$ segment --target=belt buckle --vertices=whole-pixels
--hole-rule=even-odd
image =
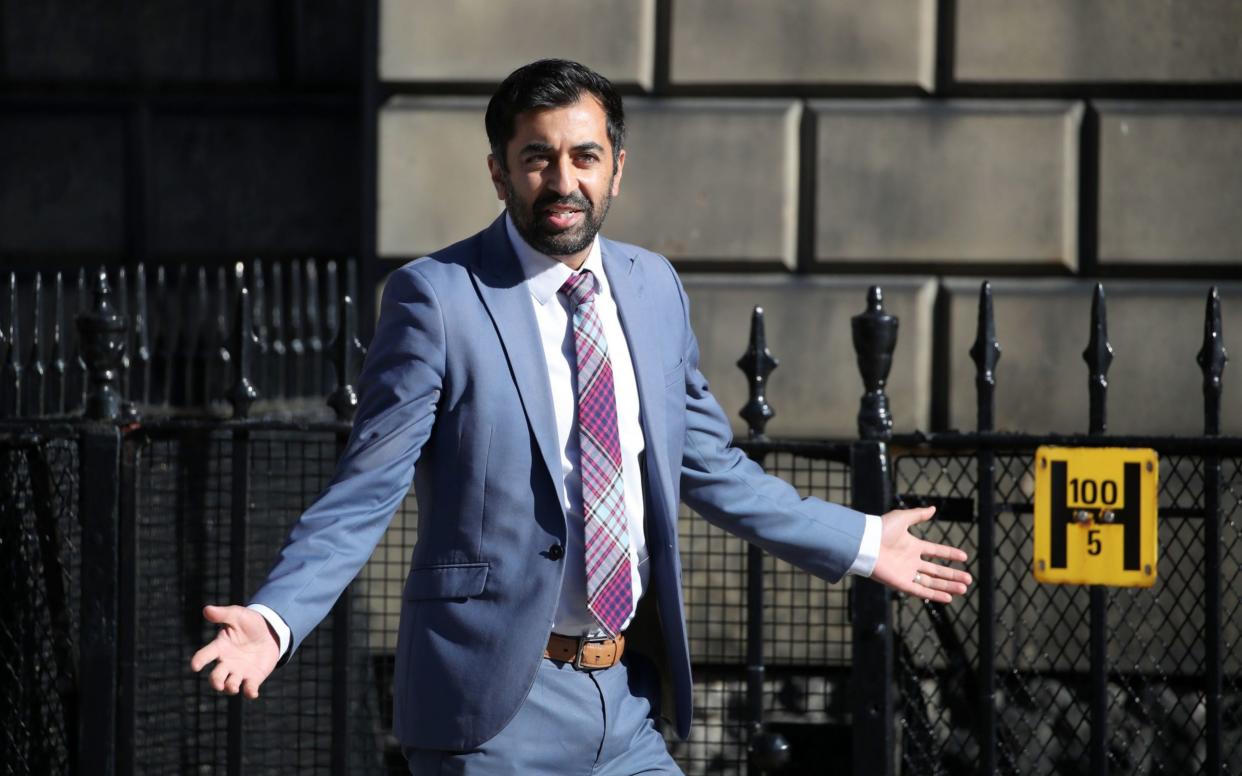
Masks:
[[[601,644],[609,640],[607,637],[584,637],[578,638],[578,645],[572,665],[577,670],[589,671],[600,670],[606,666],[587,665],[582,662],[584,649],[589,644]]]

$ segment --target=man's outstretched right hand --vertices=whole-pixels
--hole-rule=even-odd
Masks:
[[[240,606],[209,606],[203,609],[205,619],[221,626],[214,640],[195,653],[190,662],[191,669],[197,673],[215,660],[216,664],[209,677],[209,681],[214,690],[235,696],[239,691],[251,699],[259,697],[259,687],[275,668],[280,656],[279,642],[264,617],[254,610]]]

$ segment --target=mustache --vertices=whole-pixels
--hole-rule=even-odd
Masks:
[[[536,210],[556,206],[569,206],[590,213],[593,209],[589,200],[581,194],[576,192],[570,195],[562,196],[551,194],[546,194],[538,198],[533,204],[532,208]]]

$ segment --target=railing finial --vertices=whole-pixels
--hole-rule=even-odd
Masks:
[[[779,366],[779,361],[773,357],[767,347],[766,342],[763,307],[757,306],[753,309],[748,349],[736,364],[748,377],[749,399],[738,414],[747,422],[750,438],[754,439],[763,438],[766,425],[775,414],[766,397],[766,389],[767,379],[773,370]]]
[[[358,398],[352,382],[356,374],[357,367],[366,352],[358,337],[358,324],[356,307],[350,295],[342,296],[338,317],[339,322],[335,338],[329,346],[332,362],[335,366],[337,387],[330,395],[327,402],[333,409],[340,420],[351,420],[358,405]]]
[[[977,431],[989,431],[994,429],[994,421],[996,378],[995,370],[1002,353],[996,334],[994,315],[992,288],[990,282],[984,281],[980,288],[977,331],[976,339],[969,352],[976,366],[977,410]]]
[[[1224,346],[1221,303],[1218,287],[1213,286],[1208,293],[1205,314],[1203,344],[1197,355],[1197,360],[1203,374],[1205,434],[1216,435],[1220,434],[1221,402],[1223,387],[1223,373],[1228,360],[1227,352]]]
[[[86,363],[88,390],[84,415],[91,420],[115,420],[120,416],[122,397],[119,389],[119,372],[126,343],[127,320],[115,308],[106,269],[102,266],[94,276],[92,309],[79,315],[76,320],[82,356]]]
[[[1091,310],[1091,327],[1089,343],[1083,353],[1083,358],[1089,369],[1089,434],[1103,434],[1106,430],[1106,406],[1108,383],[1107,374],[1113,360],[1114,352],[1108,338],[1106,307],[1106,298],[1102,284],[1098,283],[1094,287]]]
[[[884,311],[882,289],[873,285],[867,292],[867,310],[851,319],[853,342],[865,389],[858,417],[859,434],[864,439],[881,439],[890,436],[893,424],[885,388],[897,339],[899,319]]]
[[[251,374],[257,342],[253,329],[253,310],[250,298],[250,293],[244,282],[244,267],[239,263],[237,268],[236,277],[238,292],[236,297],[234,321],[232,336],[232,356],[231,360],[234,365],[234,381],[226,396],[232,405],[234,418],[246,418],[253,403],[258,397],[258,392],[251,380]]]

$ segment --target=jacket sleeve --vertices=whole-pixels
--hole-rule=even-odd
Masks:
[[[678,279],[677,286],[685,317],[686,401],[686,428],[681,474],[682,500],[711,523],[761,547],[767,552],[819,577],[837,582],[850,568],[858,554],[866,517],[855,510],[815,498],[802,498],[791,485],[768,473],[731,444],[733,436],[727,417],[709,389],[707,381],[699,369],[699,345],[690,325],[688,300]]]
[[[352,433],[330,483],[293,526],[272,571],[250,602],[274,610],[290,626],[292,641],[285,660],[324,617],[371,554],[409,490],[420,451],[431,434],[445,370],[445,335],[443,314],[434,290],[414,263],[392,273],[383,292],[379,321],[359,379],[359,404]]]

